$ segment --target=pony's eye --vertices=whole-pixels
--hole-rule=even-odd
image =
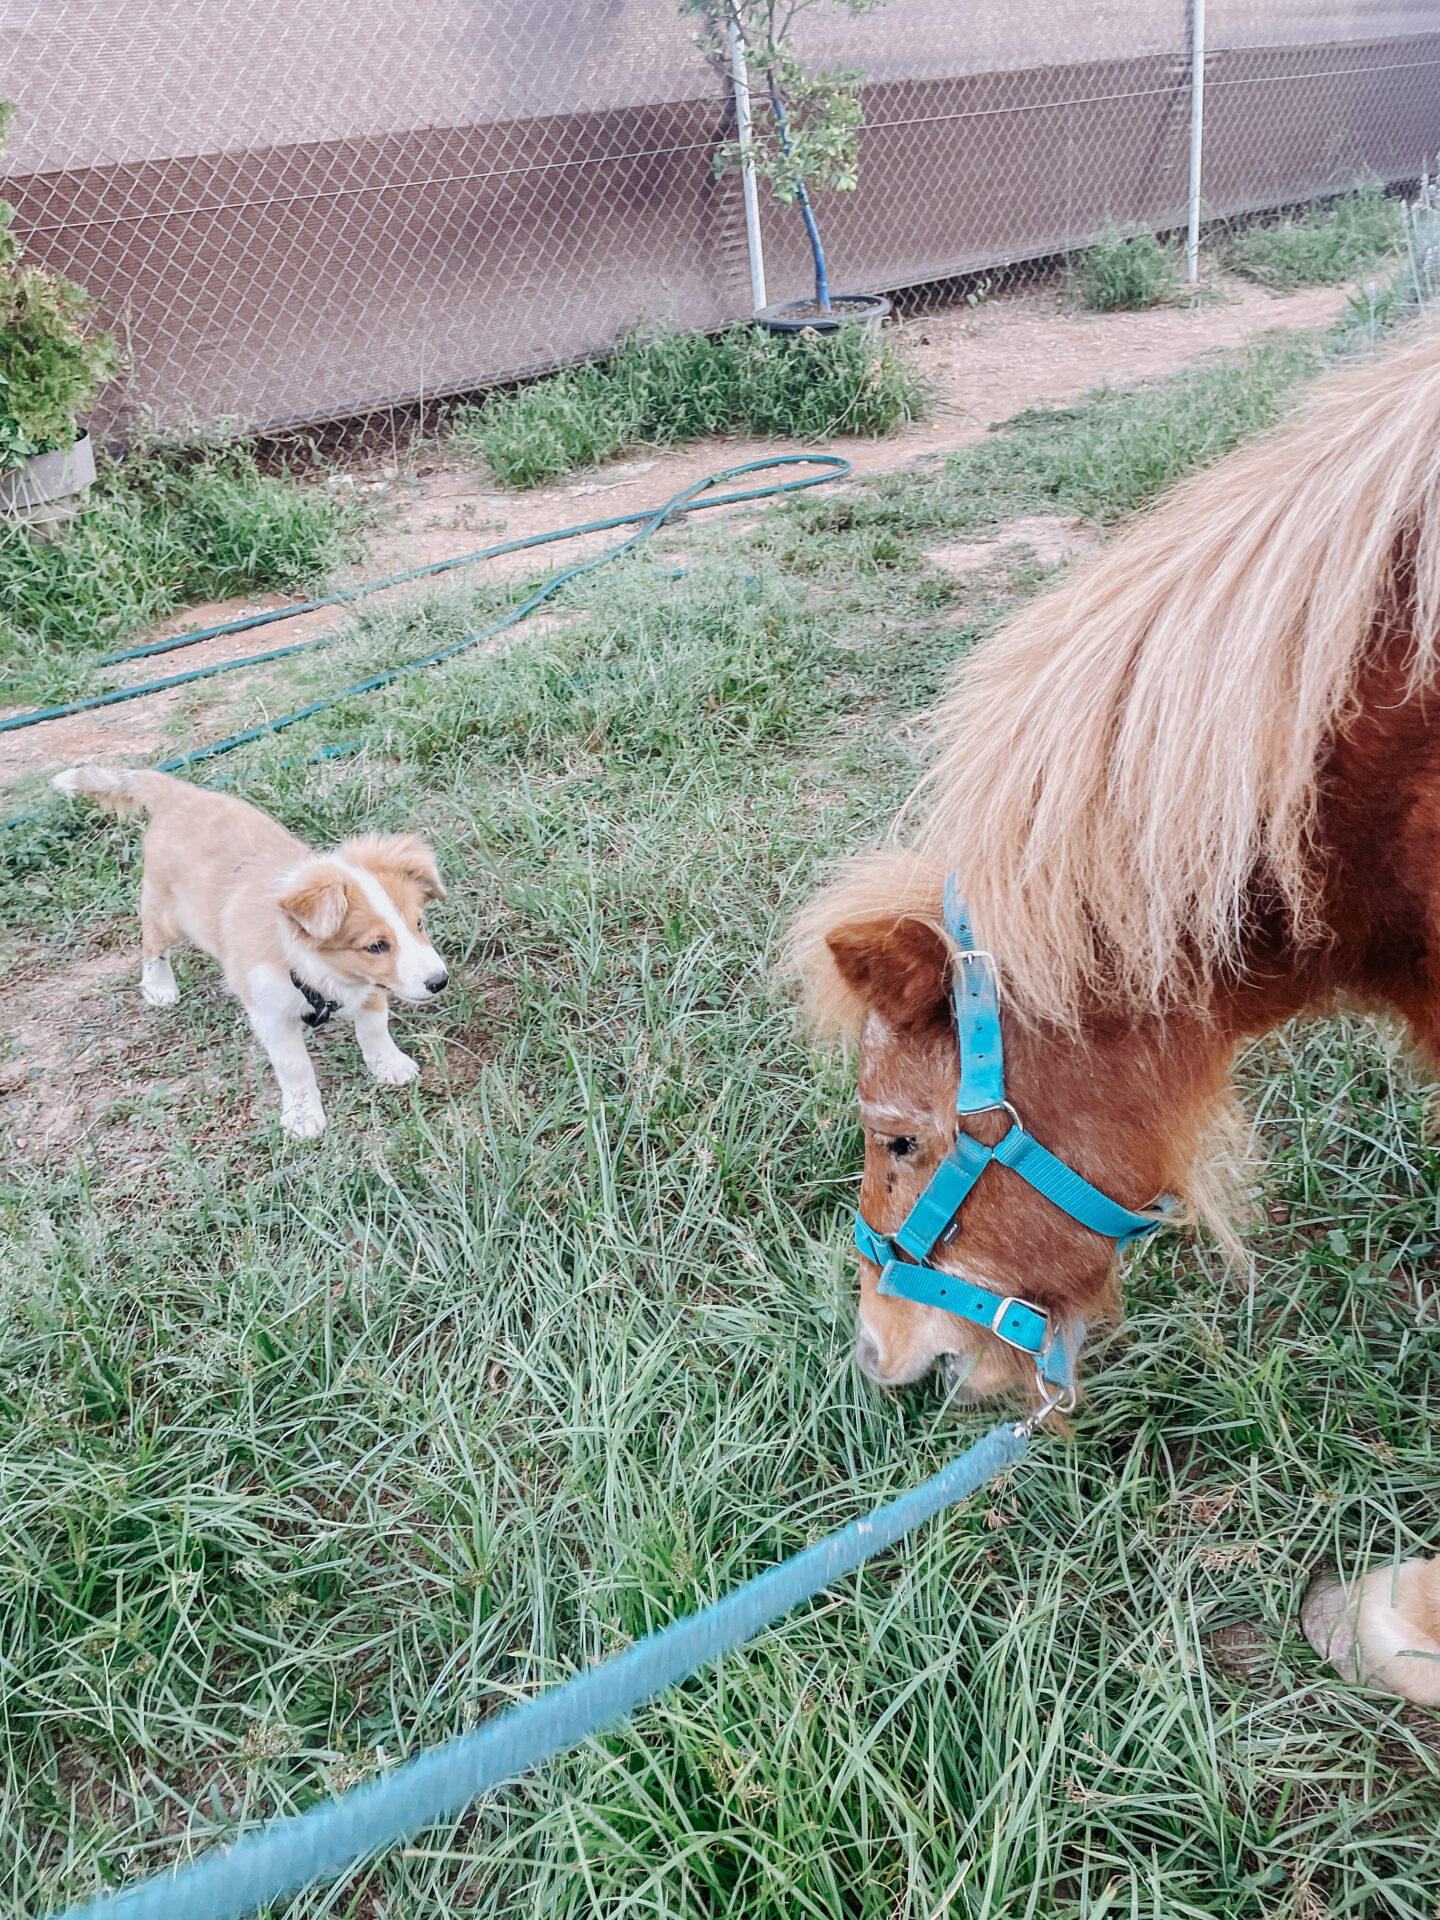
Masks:
[[[378,955],[387,953],[391,950],[389,940],[381,939],[370,944],[365,951],[369,953]]]
[[[891,1139],[887,1143],[887,1149],[892,1156],[899,1158],[907,1157],[916,1150],[918,1143],[917,1137],[912,1136],[904,1136]]]

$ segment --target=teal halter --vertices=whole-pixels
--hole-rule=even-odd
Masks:
[[[953,990],[960,1058],[958,1116],[1005,1109],[1014,1123],[994,1148],[961,1131],[897,1232],[891,1238],[877,1233],[857,1210],[854,1239],[861,1254],[881,1269],[878,1292],[951,1312],[991,1331],[1004,1342],[1035,1357],[1040,1380],[1048,1387],[1070,1387],[1078,1335],[1050,1329],[1047,1313],[1014,1296],[1002,1296],[928,1263],[932,1251],[958,1236],[960,1208],[991,1160],[1005,1165],[1080,1224],[1123,1245],[1162,1226],[1173,1201],[1164,1198],[1148,1214],[1132,1211],[1101,1192],[1027,1133],[1006,1097],[1003,1050],[996,983],[989,954],[975,948],[969,913],[952,874],[944,889],[944,922],[957,946]]]

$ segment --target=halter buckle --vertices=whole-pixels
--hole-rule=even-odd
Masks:
[[[1021,1306],[1048,1322],[1048,1316],[1029,1302],[1017,1296],[1004,1296],[998,1302],[990,1321],[989,1330],[1004,1343],[1019,1351],[1032,1355],[1034,1350],[1020,1341],[1012,1338],[1001,1330],[1001,1322],[1010,1306]]]

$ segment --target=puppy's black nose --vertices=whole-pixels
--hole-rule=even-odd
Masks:
[[[433,995],[441,992],[448,985],[448,974],[443,971],[426,979],[425,984],[427,992]]]

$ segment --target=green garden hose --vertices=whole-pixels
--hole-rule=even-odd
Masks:
[[[345,700],[382,688],[403,677],[448,660],[520,622],[571,580],[608,564],[649,537],[679,513],[804,490],[850,474],[850,462],[838,456],[814,453],[770,457],[713,473],[678,493],[657,509],[571,527],[423,567],[334,596],[189,634],[109,659],[138,657],[333,604],[447,568],[525,547],[642,521],[632,535],[604,553],[562,570],[499,620],[434,653],[402,663],[287,714],[157,764],[156,771],[173,772],[223,754],[333,708]],[[19,714],[0,722],[0,732],[27,727],[218,674],[272,661],[331,641],[334,635],[324,635],[305,642],[61,706]],[[810,476],[704,499],[709,490],[745,475],[798,463],[825,469]],[[41,816],[34,812],[13,816],[5,825],[13,828]]]
[[[837,456],[809,454],[772,457],[713,474],[673,497],[663,507],[543,533],[416,568],[328,596],[269,611],[101,657],[99,665],[114,664],[177,650],[224,634],[249,630],[332,605],[337,605],[417,579],[510,552],[644,521],[632,537],[595,559],[561,573],[540,594],[499,624],[462,642],[453,652],[491,635],[524,616],[564,582],[614,558],[659,529],[671,515],[804,489],[850,473],[849,463]],[[337,634],[330,632],[291,645],[62,704],[20,713],[0,722],[0,733],[27,728],[71,715],[129,701],[217,675],[265,664],[333,642]],[[831,470],[807,478],[698,501],[695,496],[731,478],[782,464],[822,464]],[[382,678],[350,691],[366,691],[385,682]],[[447,653],[414,665],[432,664]]]

